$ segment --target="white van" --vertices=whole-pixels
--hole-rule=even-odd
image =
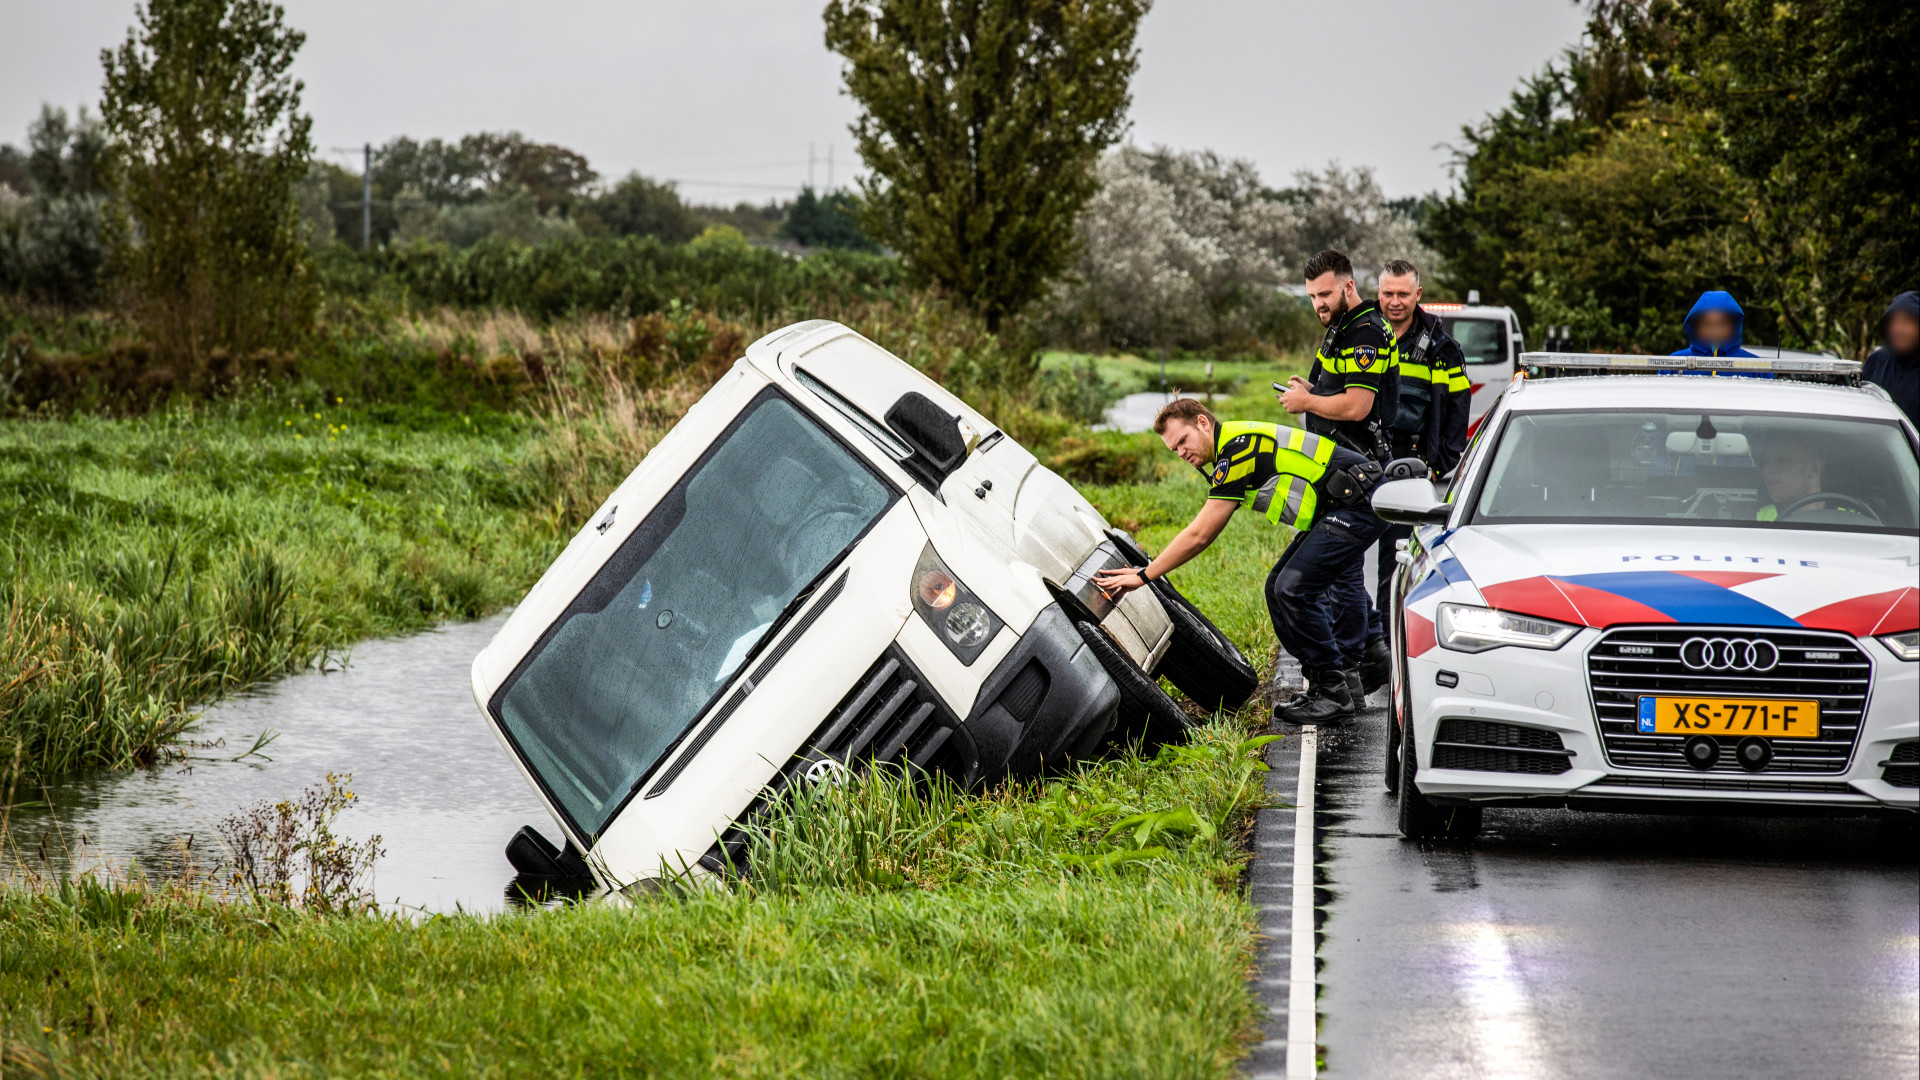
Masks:
[[[1476,431],[1480,422],[1513,378],[1524,345],[1518,315],[1510,307],[1467,303],[1426,303],[1421,307],[1440,318],[1444,328],[1461,346],[1464,357],[1463,369],[1471,387],[1470,433]]]
[[[745,873],[742,821],[790,783],[833,780],[879,763],[949,775],[964,785],[1027,775],[1093,754],[1116,737],[1161,742],[1184,732],[1187,714],[1154,681],[1157,673],[1209,708],[1239,706],[1258,681],[1243,654],[1167,584],[1113,602],[1089,581],[1099,569],[1144,564],[1146,555],[1067,483],[982,415],[918,371],[843,325],[810,320],[758,340],[596,511],[472,665],[475,700],[560,827],[565,849],[524,828],[507,851],[522,874],[545,878],[591,873],[611,888],[670,873]]]

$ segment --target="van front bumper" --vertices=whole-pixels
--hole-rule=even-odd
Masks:
[[[1005,776],[1020,778],[1035,776],[1045,767],[1092,753],[1113,725],[1120,701],[1119,689],[1086,646],[1068,613],[1057,602],[1042,609],[1017,643],[981,686],[974,710],[955,733],[971,760],[962,781],[968,785]]]

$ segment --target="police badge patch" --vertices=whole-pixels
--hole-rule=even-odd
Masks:
[[[1357,365],[1363,370],[1369,369],[1376,359],[1377,351],[1375,347],[1369,346],[1356,346],[1354,350],[1354,359]]]
[[[1223,460],[1216,463],[1212,473],[1210,482],[1216,486],[1224,482],[1227,476],[1228,470],[1228,463]]]

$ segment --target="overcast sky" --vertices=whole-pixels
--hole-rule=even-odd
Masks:
[[[701,203],[782,196],[807,179],[810,142],[816,155],[813,180],[825,186],[829,148],[835,156],[835,181],[844,184],[855,166],[848,126],[856,110],[840,92],[838,60],[822,46],[819,0],[284,0],[290,22],[309,35],[297,64],[318,148],[357,169],[358,161],[332,150],[404,134],[421,138],[510,129],[581,151],[609,178],[633,170],[681,181],[686,196]],[[1142,25],[1130,138],[1137,143],[1208,149],[1254,160],[1270,185],[1331,160],[1373,166],[1390,196],[1414,195],[1448,186],[1445,150],[1462,126],[1501,106],[1516,83],[1577,39],[1584,20],[1571,0],[1371,0],[1367,4],[1270,0],[1161,0]],[[0,141],[20,144],[41,103],[96,103],[101,79],[98,52],[125,37],[134,0],[0,0]]]

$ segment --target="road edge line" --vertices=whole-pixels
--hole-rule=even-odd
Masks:
[[[1295,813],[1291,910],[1286,1065],[1287,1080],[1312,1080],[1317,1071],[1317,1044],[1314,897],[1314,802],[1317,756],[1317,727],[1305,724],[1300,731],[1300,751]]]

